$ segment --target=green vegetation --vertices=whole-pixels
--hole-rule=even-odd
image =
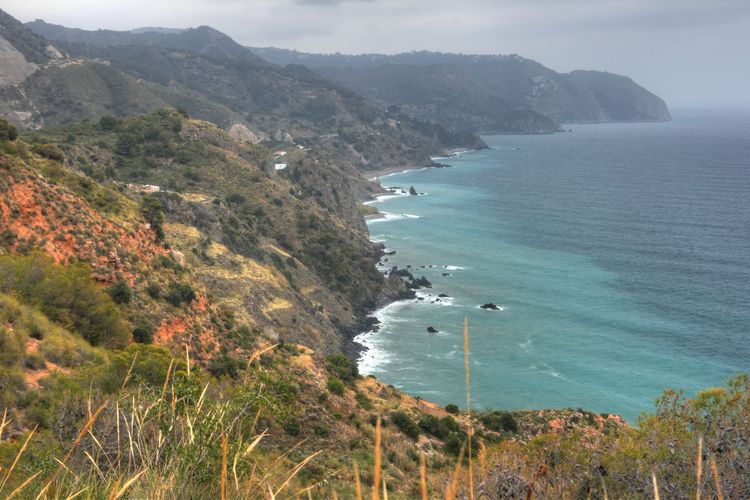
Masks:
[[[409,437],[415,440],[419,437],[420,429],[409,416],[404,411],[397,411],[389,415],[390,422],[394,424],[399,430]]]
[[[0,292],[14,293],[25,303],[38,308],[52,320],[65,324],[69,324],[72,330],[79,334],[93,345],[101,345],[114,348],[124,346],[130,337],[130,327],[121,317],[111,298],[97,286],[91,277],[91,272],[87,265],[79,263],[63,266],[54,263],[53,259],[38,253],[23,257],[0,256]]]
[[[36,144],[32,146],[32,151],[37,154],[43,157],[60,163],[64,162],[65,158],[65,154],[60,148],[55,145],[51,144]]]
[[[334,354],[326,358],[326,363],[327,369],[341,380],[352,386],[359,376],[358,367],[356,361],[349,357],[342,354]]]
[[[341,380],[334,376],[330,376],[328,379],[327,386],[328,390],[333,394],[339,396],[343,396],[347,387],[344,384]]]
[[[193,289],[188,283],[180,282],[171,282],[164,299],[173,306],[178,307],[184,304],[190,304],[196,297],[195,291]]]
[[[126,280],[120,277],[114,284],[107,288],[107,292],[116,304],[129,304],[131,300],[132,296],[132,291],[130,286]]]
[[[3,118],[0,118],[0,140],[7,141],[15,141],[18,136],[18,132],[15,126]]]
[[[480,421],[489,429],[498,432],[507,432],[514,433],[518,431],[518,425],[512,413],[495,411],[480,417]]]

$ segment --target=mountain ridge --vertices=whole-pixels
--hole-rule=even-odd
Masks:
[[[627,77],[606,72],[576,70],[568,73],[558,73],[537,62],[515,54],[505,55],[458,54],[423,51],[390,55],[374,54],[353,55],[331,54],[312,54],[277,48],[250,48],[257,54],[280,65],[292,63],[306,64],[334,82],[347,86],[360,93],[393,105],[409,107],[415,104],[407,92],[421,96],[437,98],[451,80],[423,82],[426,69],[452,68],[468,81],[459,89],[470,101],[477,100],[483,104],[474,114],[478,132],[494,132],[482,129],[485,108],[496,114],[498,99],[505,102],[506,107],[519,109],[528,108],[559,123],[625,121],[665,121],[671,118],[665,102]],[[457,113],[451,113],[447,118],[437,117],[438,121],[446,125],[451,120],[461,121]],[[402,80],[394,80],[394,74],[399,74]],[[405,90],[403,80],[410,83]]]

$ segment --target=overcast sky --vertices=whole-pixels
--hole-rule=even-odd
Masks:
[[[536,60],[556,70],[598,69],[627,75],[665,99],[671,107],[750,106],[750,0],[118,0],[3,0],[2,8],[24,22],[40,18],[53,23],[88,29],[129,29],[142,26],[189,27],[207,24],[228,34],[244,45],[287,47],[307,52],[390,53],[423,49],[469,53],[516,53]]]

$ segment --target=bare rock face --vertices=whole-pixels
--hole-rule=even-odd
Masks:
[[[236,140],[243,142],[248,142],[254,144],[258,143],[263,139],[262,135],[258,135],[242,124],[238,123],[235,123],[229,128],[228,133],[229,135]]]
[[[23,82],[26,78],[37,70],[38,66],[33,63],[28,61],[21,52],[16,49],[9,41],[0,36],[0,87],[17,85]]]

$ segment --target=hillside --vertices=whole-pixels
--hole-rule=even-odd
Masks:
[[[445,126],[456,123],[469,130],[483,132],[515,132],[525,129],[515,124],[524,123],[527,131],[546,131],[550,126],[544,119],[560,123],[624,121],[662,121],[671,119],[668,110],[662,100],[626,77],[603,72],[581,71],[558,73],[534,61],[517,56],[464,55],[426,52],[413,52],[390,56],[373,54],[354,56],[335,54],[310,54],[274,48],[252,48],[256,54],[278,64],[304,64],[330,80],[387,105],[394,105],[422,119],[434,119]],[[511,116],[506,123],[493,121],[504,115]]]
[[[430,130],[399,113],[389,113],[350,91],[331,84],[302,67],[281,68],[260,58],[210,26],[173,32],[153,31],[117,32],[104,30],[84,31],[36,21],[27,25],[35,33],[46,37],[84,66],[105,65],[110,68],[110,79],[104,93],[89,86],[83,72],[103,72],[102,68],[90,69],[75,68],[29,79],[22,87],[37,124],[53,125],[88,118],[97,119],[105,114],[124,116],[168,105],[183,109],[192,116],[209,121],[249,141],[285,142],[318,149],[322,156],[330,157],[353,170],[377,170],[397,165],[424,166],[430,162],[429,157],[446,149],[484,147],[482,141],[470,134],[453,134],[433,124]],[[76,91],[90,94],[88,106],[82,105]],[[40,94],[56,96],[53,102],[40,98]],[[72,80],[79,84],[72,90],[67,82]]]

